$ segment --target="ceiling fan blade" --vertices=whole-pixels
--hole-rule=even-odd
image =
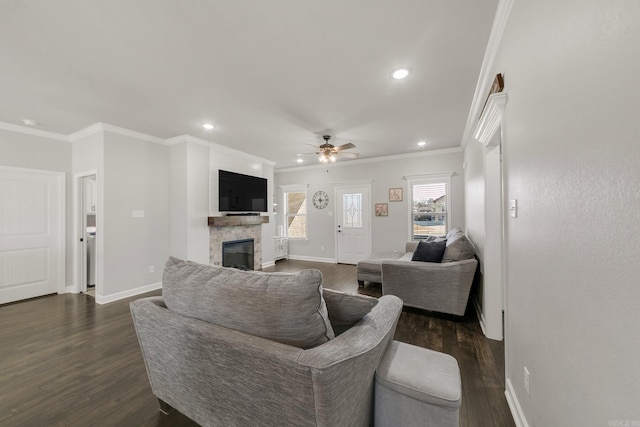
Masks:
[[[340,152],[336,154],[338,154],[341,156],[352,158],[357,158],[359,155],[359,153],[347,152]]]
[[[349,149],[357,147],[355,145],[351,143],[346,143],[348,144],[345,144],[335,147],[336,151],[340,151]]]

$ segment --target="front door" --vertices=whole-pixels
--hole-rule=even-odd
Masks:
[[[0,304],[16,301],[57,292],[64,292],[64,173],[0,167]]]
[[[370,221],[369,190],[368,186],[340,187],[336,188],[336,220],[337,262],[347,264],[355,264],[370,254],[371,248]]]

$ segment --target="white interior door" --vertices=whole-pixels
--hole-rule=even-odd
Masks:
[[[369,190],[369,186],[361,186],[357,187],[340,187],[336,189],[336,221],[337,263],[355,264],[370,254],[371,248],[370,221]]]
[[[63,173],[14,168],[0,167],[0,304],[58,292],[64,292],[64,200],[65,194]]]

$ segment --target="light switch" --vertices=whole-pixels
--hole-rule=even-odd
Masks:
[[[133,210],[132,213],[132,217],[135,218],[143,218],[144,216],[144,210]]]
[[[517,218],[517,199],[514,199],[510,200],[510,205],[509,209],[510,215],[512,218]]]

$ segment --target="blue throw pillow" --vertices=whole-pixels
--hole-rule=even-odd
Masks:
[[[442,240],[440,241],[434,241],[428,242],[420,241],[414,252],[412,257],[412,261],[432,262],[436,263],[440,263],[443,257],[446,247],[446,240]]]

